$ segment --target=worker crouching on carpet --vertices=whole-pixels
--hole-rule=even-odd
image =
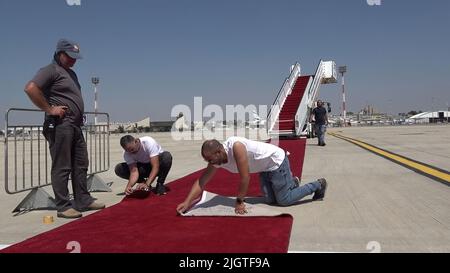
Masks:
[[[147,191],[151,189],[151,185],[157,177],[156,193],[159,195],[163,195],[167,193],[164,183],[172,165],[172,157],[170,153],[163,150],[161,146],[151,137],[147,136],[139,138],[135,138],[129,134],[120,138],[120,143],[124,151],[124,158],[125,162],[117,164],[115,168],[116,175],[124,179],[129,179],[125,189],[125,194],[128,195],[132,194],[134,190],[133,187],[137,182],[136,190],[143,190]]]
[[[247,213],[246,207],[244,201],[247,192],[250,179],[250,173],[259,173],[261,189],[268,204],[277,204],[283,206],[288,206],[293,204],[303,198],[314,193],[313,200],[320,200],[324,198],[327,185],[326,179],[321,178],[316,181],[301,186],[298,178],[292,176],[288,157],[283,149],[271,144],[251,140],[241,137],[230,137],[222,144],[218,141],[214,139],[205,141],[202,146],[201,150],[202,156],[208,163],[206,170],[194,184],[185,201],[177,206],[178,213],[185,213],[203,190],[205,185],[212,179],[218,168],[223,168],[233,173],[239,173],[241,179],[235,205],[235,214],[243,214]]]

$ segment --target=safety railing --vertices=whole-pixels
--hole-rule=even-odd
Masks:
[[[109,170],[110,164],[110,151],[109,147],[110,143],[109,124],[109,115],[106,113],[96,113],[100,116],[105,115],[107,118],[107,122],[103,124],[95,124],[87,123],[82,127],[87,145],[88,149],[89,159],[89,175],[92,175],[105,172]],[[95,113],[85,112],[85,115],[89,116],[91,115],[95,115]]]
[[[4,156],[4,167],[5,171],[4,175],[5,191],[9,194],[15,194],[32,190],[34,193],[38,189],[51,184],[51,160],[47,142],[42,133],[43,129],[42,122],[44,111],[34,109],[10,108],[5,115]],[[92,185],[99,182],[95,175],[109,170],[110,166],[110,154],[109,113],[103,113],[85,112],[85,124],[82,128],[87,146],[89,159],[88,180],[88,188],[92,191],[111,191],[108,187],[92,188]],[[95,114],[105,121],[96,124],[88,122]],[[14,115],[19,116],[18,121],[11,121]],[[32,123],[31,120],[37,120]]]
[[[267,129],[269,134],[273,130],[279,115],[282,107],[288,95],[290,95],[292,91],[294,85],[297,79],[301,74],[301,68],[299,63],[296,63],[293,67],[289,76],[284,82],[274,102],[271,106],[270,110],[267,117]]]
[[[308,83],[305,89],[305,92],[301,100],[295,116],[295,134],[296,136],[300,136],[304,129],[306,123],[308,119],[309,111],[308,112],[309,97],[308,92],[312,87],[314,80],[310,80],[314,77],[310,77],[308,81]]]

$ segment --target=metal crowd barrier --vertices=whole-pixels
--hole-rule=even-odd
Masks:
[[[28,191],[31,191],[20,204],[15,208],[13,212],[36,209],[51,209],[56,208],[54,199],[46,192],[41,188],[51,184],[51,159],[48,147],[48,143],[42,133],[44,112],[36,109],[10,108],[6,113],[5,118],[4,147],[5,189],[8,194],[15,194]],[[85,125],[82,127],[87,146],[89,160],[88,179],[88,187],[89,191],[112,191],[108,185],[103,182],[97,174],[108,171],[110,167],[110,152],[109,113],[103,113],[85,112]],[[17,122],[11,122],[11,114],[22,115],[31,115],[35,118],[41,114],[40,122],[23,122],[24,118]],[[96,124],[90,120],[94,121],[94,117],[99,118],[104,121]]]

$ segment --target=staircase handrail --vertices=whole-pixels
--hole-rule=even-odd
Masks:
[[[302,100],[307,96],[306,99],[307,99],[306,104],[307,105],[306,110],[302,107],[299,107],[295,116],[296,120],[296,135],[300,135],[303,131],[304,126],[309,118],[310,112],[313,107],[313,104],[318,94],[318,90],[323,78],[323,60],[321,60],[316,70],[312,83],[306,91]]]
[[[318,94],[319,86],[321,85],[323,77],[323,60],[320,60],[320,62],[316,71],[313,82],[309,90],[308,91],[308,105],[311,109],[313,106],[313,104],[316,99]]]
[[[308,82],[307,86],[306,86],[304,95],[301,99],[296,113],[295,116],[295,134],[296,136],[300,136],[303,130],[303,128],[306,123],[309,116],[308,106],[309,107],[308,102],[309,104],[307,92],[311,87],[313,83],[313,80],[311,80],[312,76],[310,76]]]
[[[294,85],[297,79],[301,73],[301,68],[299,63],[297,62],[294,66],[288,78],[284,82],[280,90],[279,91],[275,100],[271,106],[267,118],[267,128],[268,132],[272,131],[276,121],[280,113],[280,111],[288,95],[290,95],[292,91]]]

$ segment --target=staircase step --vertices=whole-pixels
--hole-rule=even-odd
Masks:
[[[282,131],[278,130],[274,131],[276,130],[269,132],[269,135],[274,136],[285,136],[290,137],[288,136],[293,136],[295,135],[295,131],[293,130],[284,130]]]
[[[278,119],[275,123],[274,128],[277,128],[277,130],[270,133],[272,135],[291,135],[295,134],[295,116],[298,110],[301,101],[304,95],[306,87],[309,81],[310,76],[300,76],[297,80],[290,95],[286,99],[282,107],[278,116]]]
[[[296,113],[297,112],[291,111],[293,112],[286,112],[280,115],[279,119],[294,119],[294,117]]]

